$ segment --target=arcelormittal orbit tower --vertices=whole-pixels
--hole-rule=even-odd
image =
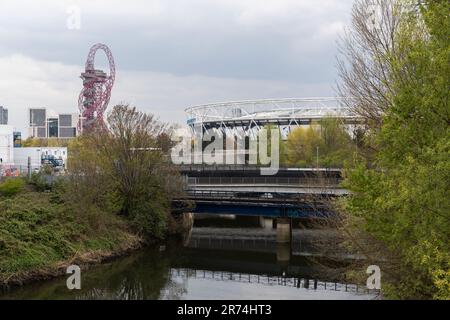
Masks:
[[[89,52],[85,67],[85,72],[81,73],[81,78],[83,81],[83,88],[80,94],[78,103],[80,112],[80,119],[78,125],[78,130],[100,129],[105,127],[104,118],[103,120],[104,114],[110,100],[111,92],[115,79],[115,66],[112,54],[109,48],[105,45],[100,43],[93,46]],[[94,65],[95,55],[98,50],[103,50],[105,53],[109,63],[109,75],[101,70],[95,69]]]

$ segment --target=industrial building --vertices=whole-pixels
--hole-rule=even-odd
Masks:
[[[49,111],[45,108],[29,108],[29,136],[37,138],[74,138],[77,134],[77,130],[78,114],[59,114]]]
[[[2,106],[0,106],[0,125],[7,125],[8,123],[8,109],[7,109]]]
[[[13,164],[14,162],[14,130],[12,126],[6,125],[0,125],[0,165],[4,165]]]
[[[53,167],[59,167],[63,168],[66,166],[68,153],[66,147],[29,147],[25,148],[14,148],[14,161],[15,165],[19,167],[24,168],[28,166],[28,158],[31,162],[30,164],[33,169],[40,169],[42,165],[48,164]]]

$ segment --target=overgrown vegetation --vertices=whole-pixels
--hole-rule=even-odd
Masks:
[[[142,240],[131,232],[125,221],[107,212],[99,211],[81,211],[70,203],[66,202],[60,186],[48,192],[37,191],[32,185],[28,185],[19,192],[10,197],[0,196],[0,284],[19,283],[31,279],[35,276],[56,274],[59,265],[65,261],[89,262],[103,256],[129,249],[138,245]],[[87,260],[85,254],[90,255]],[[23,179],[14,179],[19,182]]]
[[[168,155],[170,147],[170,127],[156,120],[153,116],[138,111],[133,107],[125,105],[118,105],[113,108],[108,117],[109,130],[89,133],[74,141],[70,148],[69,169],[71,173],[70,193],[73,197],[72,201],[86,207],[89,211],[91,206],[124,217],[137,233],[145,237],[162,238],[167,230],[168,221],[171,217],[170,212],[171,199],[181,192],[181,180]]]
[[[23,188],[25,184],[25,182],[20,178],[10,178],[8,179],[2,183],[0,183],[0,195],[6,197],[11,197],[15,195],[20,192]]]
[[[21,178],[9,179],[0,184],[0,284],[16,283],[41,275],[52,275],[66,262],[89,262],[134,248],[148,240],[162,238],[167,234],[169,227],[177,227],[170,215],[171,199],[181,190],[177,171],[173,169],[167,154],[170,148],[170,128],[156,120],[150,115],[144,114],[129,106],[120,105],[113,108],[108,117],[109,130],[91,131],[72,141],[70,147],[69,174],[64,177],[49,179],[42,173],[35,174],[27,181]]]
[[[449,199],[450,163],[449,99],[450,77],[450,1],[425,1],[417,2],[405,0],[357,0],[353,12],[353,26],[342,42],[343,59],[340,64],[342,94],[351,98],[347,102],[351,109],[366,120],[363,145],[358,151],[358,165],[347,170],[345,186],[354,193],[344,204],[345,212],[349,213],[346,228],[364,230],[372,241],[357,245],[366,250],[368,259],[388,257],[387,261],[375,260],[381,267],[384,275],[383,292],[387,298],[450,299],[450,206]],[[376,11],[371,11],[374,7],[368,5],[375,3]]]

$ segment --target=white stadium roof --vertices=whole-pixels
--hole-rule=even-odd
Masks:
[[[215,103],[195,106],[186,109],[188,116],[188,124],[192,126],[197,125],[201,125],[206,127],[229,126],[257,126],[271,123],[283,125],[297,125],[307,123],[327,117],[334,117],[342,119],[349,123],[356,123],[359,119],[356,115],[352,114],[347,107],[343,104],[344,98],[307,98],[305,99],[275,99],[239,101]]]

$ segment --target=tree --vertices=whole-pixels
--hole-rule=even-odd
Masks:
[[[339,47],[340,55],[338,59],[338,70],[342,81],[338,84],[339,94],[345,98],[344,102],[353,112],[366,120],[370,129],[380,128],[383,115],[392,105],[391,97],[393,92],[391,84],[391,57],[399,54],[399,49],[395,40],[405,11],[403,1],[391,0],[357,0],[352,10],[352,28],[347,31],[341,39]]]
[[[347,169],[345,186],[354,193],[346,202],[345,209],[351,214],[360,218],[362,228],[377,240],[382,242],[391,257],[397,257],[394,261],[390,261],[388,282],[384,289],[388,297],[409,298],[450,298],[450,213],[449,194],[450,168],[449,155],[450,151],[449,110],[450,64],[449,19],[450,5],[449,1],[423,1],[419,4],[405,0],[374,1],[381,14],[374,26],[367,18],[371,14],[367,8],[368,0],[359,0],[354,5],[352,29],[343,43],[343,58],[346,62],[340,64],[342,94],[352,98],[346,101],[351,108],[367,121],[365,144],[361,147],[359,166]],[[368,149],[376,151],[367,153]]]
[[[293,166],[304,167],[310,167],[315,165],[316,148],[320,146],[320,133],[318,128],[312,125],[307,127],[301,127],[297,128],[290,133],[287,140],[286,144],[287,154],[287,158],[289,165]]]
[[[113,211],[127,218],[138,232],[153,237],[162,237],[166,228],[166,223],[170,213],[171,199],[181,193],[181,180],[177,171],[171,163],[168,154],[171,142],[166,137],[171,135],[170,127],[156,120],[154,116],[137,111],[135,107],[131,107],[127,105],[116,105],[108,115],[108,130],[93,131],[86,134],[78,140],[70,163],[72,175],[78,190],[82,186],[87,187],[81,200],[88,200],[100,206],[107,206]]]
[[[67,147],[70,143],[71,138],[62,138],[64,139],[58,138],[35,138],[29,137],[22,143],[22,147]]]
[[[333,118],[325,118],[320,121],[320,141],[319,148],[320,156],[319,160],[321,165],[325,167],[343,167],[345,162],[351,161],[355,150],[355,145],[343,123],[339,119]]]
[[[300,127],[292,131],[288,138],[286,143],[287,155],[287,161],[289,165],[303,167],[314,167],[318,165],[325,167],[343,167],[345,161],[351,161],[355,146],[351,138],[344,125],[338,119],[332,118],[325,118],[315,125],[311,125],[307,127]]]

